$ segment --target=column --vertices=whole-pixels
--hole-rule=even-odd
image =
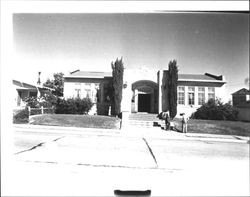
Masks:
[[[195,89],[194,96],[195,96],[194,101],[194,106],[198,106],[198,87],[197,86],[193,87],[195,88],[194,91]]]
[[[133,90],[135,91],[135,102],[134,100],[135,104],[135,112],[138,112],[138,89]]]
[[[161,90],[162,86],[162,75],[163,73],[161,69],[159,72],[158,70],[157,76],[158,74],[157,78],[158,76],[158,113],[162,112],[162,88]]]
[[[154,111],[154,90],[152,90],[151,97],[151,103],[150,112],[153,113]]]
[[[104,101],[104,84],[102,83],[100,83],[100,88],[99,86],[100,90],[100,103],[102,104]]]

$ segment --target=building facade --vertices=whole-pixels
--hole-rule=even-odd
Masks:
[[[162,80],[164,75],[168,75],[168,70],[157,70],[140,68],[138,69],[124,69],[124,82],[122,102],[121,107],[121,111],[131,113],[136,113],[140,112],[147,113],[157,113],[168,110],[167,89],[164,81]],[[89,97],[95,104],[91,113],[103,114],[107,114],[107,112],[112,105],[110,99],[109,90],[112,83],[112,72],[86,72],[77,70],[64,77],[64,98],[81,97],[79,98]],[[177,98],[178,96],[177,116],[182,112],[190,114],[211,98],[215,99],[217,97],[222,98],[224,95],[224,88],[225,80],[223,76],[217,76],[206,73],[204,75],[184,74],[179,74],[178,77]]]

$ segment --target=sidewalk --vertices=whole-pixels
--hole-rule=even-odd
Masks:
[[[248,137],[243,136],[227,135],[209,134],[195,133],[181,133],[174,131],[168,131],[157,128],[148,129],[134,128],[135,129],[130,128],[123,133],[123,134],[127,136],[146,137],[154,138],[167,139],[185,140],[189,140],[214,141],[228,142],[245,143],[249,143],[250,138]]]
[[[12,126],[16,131],[26,129],[31,130],[34,132],[38,131],[41,132],[47,132],[51,130],[55,133],[60,133],[74,135],[79,135],[83,134],[88,135],[100,135],[129,137],[145,137],[165,139],[194,140],[214,141],[242,143],[249,143],[250,139],[249,137],[242,136],[228,135],[209,134],[195,133],[186,133],[186,134],[173,131],[166,131],[161,129],[157,127],[153,128],[140,128],[132,127],[124,128],[120,130],[116,129],[110,129],[88,128],[67,127],[55,126],[34,125],[26,124],[17,124]]]

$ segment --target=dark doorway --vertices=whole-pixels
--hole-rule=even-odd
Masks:
[[[150,94],[139,94],[138,97],[138,112],[150,112],[151,96]]]

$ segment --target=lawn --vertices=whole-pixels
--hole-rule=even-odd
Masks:
[[[205,133],[212,134],[229,135],[248,136],[249,138],[250,134],[250,122],[232,121],[209,120],[203,120],[191,119],[188,123],[188,133]],[[181,130],[181,120],[177,119],[176,118],[175,124],[178,130]]]
[[[95,115],[97,116],[85,115],[77,115],[55,114],[45,114],[38,116],[33,116],[31,120],[31,124],[38,125],[58,126],[91,128],[120,129],[120,119],[113,117],[103,116]],[[229,135],[246,136],[250,137],[250,122],[232,121],[205,120],[191,119],[188,123],[188,133],[205,133],[212,134]],[[177,130],[181,131],[181,119],[175,119],[175,123]]]
[[[31,124],[36,125],[60,126],[71,127],[75,127],[94,128],[115,129],[120,129],[120,119],[118,118],[105,116],[85,115],[76,115],[56,114],[43,114],[45,115],[36,116],[32,117],[31,121]]]

